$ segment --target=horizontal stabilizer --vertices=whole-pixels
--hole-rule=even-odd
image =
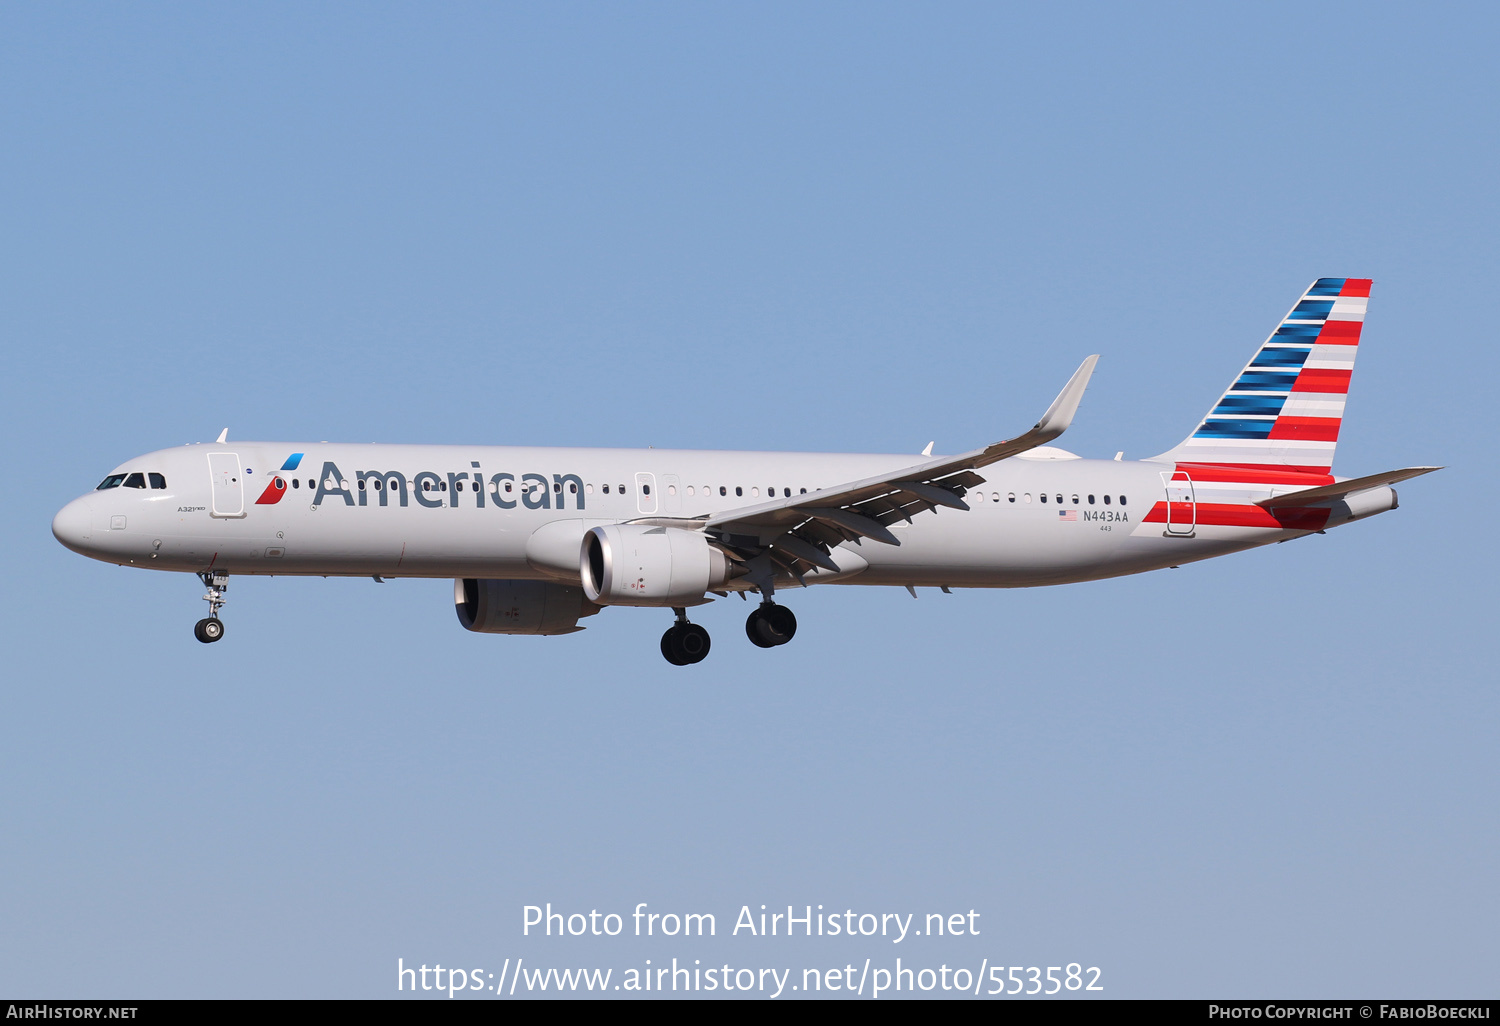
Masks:
[[[1387,486],[1445,468],[1439,467],[1413,467],[1342,481],[1329,485],[1305,489],[1260,500],[1255,504],[1270,509],[1281,507],[1297,507],[1340,499],[1350,494],[1372,488]]]

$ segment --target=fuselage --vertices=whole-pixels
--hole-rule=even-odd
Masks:
[[[230,574],[488,578],[577,582],[576,541],[589,527],[659,518],[691,520],[909,467],[913,455],[249,442],[196,444],[150,453],[117,466],[102,486],[69,503],[54,520],[54,534],[69,548],[102,561],[152,569]],[[1094,460],[1045,447],[983,469],[984,483],[965,493],[970,510],[940,509],[891,525],[900,546],[865,540],[845,543],[833,555],[840,569],[804,575],[805,582],[958,587],[1026,587],[1098,579],[1165,567],[1295,537],[1395,507],[1394,491],[1386,487],[1297,516],[1269,513],[1255,500],[1335,480],[1263,471],[1240,475],[1160,461]]]

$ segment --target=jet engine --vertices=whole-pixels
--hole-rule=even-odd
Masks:
[[[603,605],[624,605],[668,607],[702,604],[709,589],[721,587],[738,569],[719,548],[711,545],[703,533],[677,528],[626,524],[595,527],[584,535],[580,567],[584,593],[589,601]]]
[[[559,635],[583,630],[577,620],[599,613],[601,607],[587,600],[581,588],[549,582],[525,580],[455,579],[454,599],[458,618],[464,629],[476,632],[521,635]]]

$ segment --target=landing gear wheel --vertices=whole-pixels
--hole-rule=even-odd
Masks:
[[[219,572],[204,571],[197,574],[208,590],[202,598],[209,603],[210,616],[197,622],[194,629],[194,635],[200,642],[211,643],[220,640],[224,632],[224,625],[218,616],[220,608],[227,602],[224,596],[228,586],[228,574]]]
[[[686,665],[678,649],[677,635],[678,631],[676,626],[668,629],[662,636],[660,644],[661,653],[668,662],[674,665]]]
[[[752,643],[761,648],[775,647],[776,641],[767,639],[768,632],[763,629],[764,614],[757,608],[747,618],[745,628],[747,636]]]
[[[664,633],[661,640],[661,653],[673,665],[690,665],[699,662],[708,655],[711,645],[711,640],[707,630],[698,625],[685,622],[676,623]]]
[[[703,660],[708,655],[711,645],[709,633],[700,625],[688,623],[678,627],[677,648],[687,664],[694,664]]]
[[[779,646],[789,642],[795,634],[797,625],[795,616],[789,608],[767,602],[752,612],[746,622],[746,632],[749,639],[759,647],[768,648]]]

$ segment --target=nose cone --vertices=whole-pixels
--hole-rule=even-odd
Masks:
[[[90,538],[92,522],[91,497],[85,496],[74,500],[62,508],[56,515],[52,523],[52,532],[58,541],[73,551],[86,553],[86,546]]]

